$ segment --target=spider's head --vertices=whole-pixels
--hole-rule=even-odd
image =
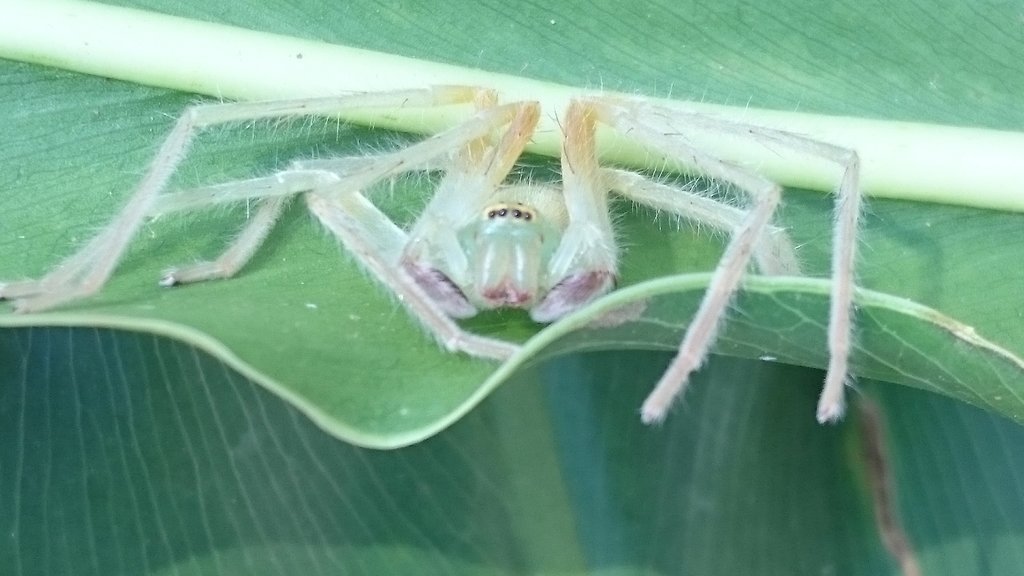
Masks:
[[[490,203],[483,209],[479,219],[460,232],[460,241],[469,260],[472,277],[468,298],[482,308],[531,308],[543,295],[547,266],[561,236],[561,213],[549,209],[512,194]]]
[[[437,249],[404,260],[405,268],[434,301],[450,316],[460,318],[472,316],[480,309],[517,308],[529,310],[533,319],[539,322],[552,322],[614,287],[614,275],[611,271],[570,265],[569,271],[561,271],[553,261],[566,229],[567,217],[561,191],[553,186],[525,184],[500,187],[494,195],[465,226],[455,231],[459,247],[454,252]]]
[[[477,311],[504,308],[530,309],[545,295],[548,264],[562,236],[566,218],[559,191],[553,187],[533,185],[501,186],[480,208],[465,216],[464,225],[445,230],[420,231],[421,241],[406,247],[402,262],[404,268],[435,303],[448,315],[458,319],[473,316]],[[454,240],[456,245],[448,244],[447,238]]]

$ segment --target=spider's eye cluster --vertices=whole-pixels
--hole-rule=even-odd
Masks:
[[[492,220],[498,218],[506,218],[510,217],[518,220],[529,221],[535,217],[532,209],[525,205],[517,203],[500,203],[489,206],[485,209],[484,213],[487,218]]]

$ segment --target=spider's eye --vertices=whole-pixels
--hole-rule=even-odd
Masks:
[[[504,218],[511,214],[512,217],[518,220],[529,221],[533,219],[533,210],[529,207],[525,205],[517,203],[499,203],[486,208],[484,213],[487,219]]]

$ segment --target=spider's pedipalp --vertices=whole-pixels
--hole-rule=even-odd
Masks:
[[[541,303],[530,311],[530,315],[533,320],[540,323],[547,323],[555,321],[576,310],[598,297],[610,291],[615,287],[616,277],[610,270],[592,270],[574,273],[566,277],[552,288]]]

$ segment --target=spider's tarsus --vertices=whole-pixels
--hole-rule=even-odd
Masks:
[[[16,314],[28,314],[42,312],[54,307],[55,306],[66,301],[68,299],[40,296],[28,296],[30,297],[20,298],[13,300],[13,312]]]
[[[662,399],[653,394],[644,401],[640,411],[642,423],[646,425],[660,425],[666,418],[668,411],[668,406],[671,404],[666,404]]]
[[[174,272],[169,272],[162,277],[158,282],[158,285],[162,287],[172,287],[180,284]]]
[[[843,417],[845,409],[846,370],[844,366],[841,370],[837,371],[830,370],[826,376],[826,380],[819,399],[816,414],[817,421],[821,424],[836,423]]]
[[[840,400],[839,402],[823,403],[819,403],[816,415],[817,420],[819,424],[836,424],[841,420],[845,412],[845,403]]]
[[[45,300],[41,306],[34,306],[33,303],[39,300],[40,295],[44,293],[43,287],[36,281],[29,280],[27,281],[19,281],[0,283],[0,301],[10,301],[13,312],[19,314],[35,312],[41,311],[52,306],[46,305]]]
[[[24,281],[17,281],[0,283],[0,301],[7,300],[15,300],[36,295],[43,292],[43,287],[40,282],[32,280],[26,280]]]
[[[646,425],[654,426],[662,424],[665,419],[665,414],[654,411],[650,411],[646,409],[641,409],[641,422]]]
[[[497,339],[460,334],[449,338],[442,339],[441,344],[448,352],[456,352],[467,353],[472,356],[488,358],[502,362],[507,360],[522,349],[519,345]]]
[[[35,298],[20,298],[13,301],[13,312],[16,314],[30,314],[40,312],[42,312],[51,307],[44,304],[42,305],[38,305]]]

